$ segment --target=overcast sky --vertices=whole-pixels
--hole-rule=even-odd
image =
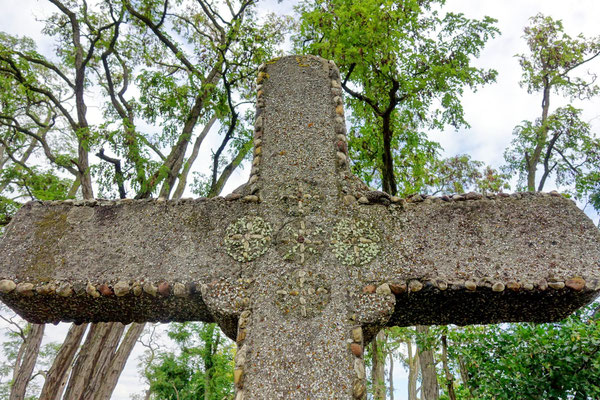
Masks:
[[[515,54],[525,52],[526,48],[522,36],[523,27],[528,24],[528,18],[540,12],[563,21],[567,32],[573,36],[580,33],[590,36],[600,35],[598,20],[600,13],[600,0],[447,0],[445,10],[465,13],[468,17],[479,18],[488,15],[497,19],[502,35],[489,42],[477,63],[481,67],[495,68],[499,73],[497,83],[487,86],[474,94],[466,93],[463,103],[471,128],[455,132],[451,131],[432,133],[431,137],[441,143],[447,156],[466,153],[495,167],[499,167],[503,163],[502,153],[510,142],[512,129],[524,119],[533,120],[541,114],[541,98],[539,94],[529,95],[518,84],[521,73]],[[13,34],[24,35],[35,38],[43,49],[50,43],[40,33],[41,25],[33,18],[44,14],[41,10],[49,5],[44,1],[28,0],[0,0],[0,30]],[[141,349],[137,349],[129,361],[112,399],[125,400],[132,393],[141,393],[143,389],[136,367]],[[592,122],[595,132],[600,131],[600,97],[590,101],[574,104],[584,109],[584,120]],[[406,374],[396,367],[397,373],[395,399],[406,399]],[[62,324],[57,327],[49,326],[47,339],[61,342],[68,325]],[[227,186],[226,191],[234,188],[247,179],[248,167]],[[274,0],[262,6],[272,5],[289,9],[291,3],[285,1],[278,6]],[[552,109],[565,103],[554,96],[552,103]],[[600,59],[589,68],[600,74]]]

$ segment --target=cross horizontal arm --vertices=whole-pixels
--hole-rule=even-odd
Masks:
[[[456,196],[456,200],[436,198],[393,204],[387,207],[362,205],[359,214],[373,222],[384,234],[380,243],[381,249],[379,260],[362,269],[366,292],[373,292],[378,285],[387,284],[396,295],[396,310],[388,324],[403,326],[419,324],[462,324],[528,321],[537,322],[556,321],[593,300],[600,290],[600,233],[591,220],[570,201],[557,194],[518,193],[508,196]]]
[[[201,293],[201,287],[223,278],[233,283],[233,291],[241,289],[239,264],[223,251],[214,251],[230,246],[231,254],[241,259],[251,256],[256,244],[269,238],[256,239],[257,233],[249,236],[248,249],[244,249],[244,237],[238,238],[236,232],[225,232],[228,222],[242,215],[252,214],[255,204],[239,199],[232,201],[218,198],[162,202],[142,200],[71,202],[30,202],[19,211],[0,244],[0,299],[19,312],[24,318],[36,323],[67,321],[84,322],[115,321],[119,322],[213,320]]]

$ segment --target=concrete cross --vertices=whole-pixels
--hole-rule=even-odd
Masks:
[[[248,184],[225,198],[170,201],[151,200],[30,202],[21,209],[8,228],[0,245],[0,298],[30,322],[85,321],[215,321],[238,345],[234,378],[238,399],[364,399],[365,391],[364,346],[383,326],[425,324],[466,324],[508,321],[557,321],[593,299],[600,289],[600,235],[597,228],[573,203],[557,194],[525,193],[483,196],[473,193],[440,198],[421,196],[401,199],[367,189],[349,170],[339,74],[333,63],[316,57],[292,56],[270,62],[259,69],[253,167]]]

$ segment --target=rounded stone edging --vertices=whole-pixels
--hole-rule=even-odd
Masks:
[[[86,295],[93,298],[106,297],[123,297],[129,295],[138,297],[144,293],[150,296],[185,298],[201,291],[194,289],[199,284],[192,282],[162,281],[152,282],[143,280],[137,281],[121,281],[95,284],[88,282],[82,285],[64,281],[55,281],[36,284],[25,281],[20,282],[9,279],[1,279],[0,284],[0,294],[7,295],[12,293],[20,296],[29,297],[36,295],[47,296],[56,295],[66,298]],[[406,281],[397,281],[383,282],[379,284],[367,284],[362,289],[362,293],[367,294],[387,295],[391,294],[398,295],[406,293],[415,293],[427,288],[434,288],[439,291],[454,290],[463,290],[467,292],[476,292],[482,290],[489,290],[496,293],[501,293],[506,291],[523,292],[554,290],[566,290],[574,292],[600,291],[600,279],[589,281],[577,276],[564,280],[555,279],[550,281],[543,279],[535,283],[511,281],[478,282],[467,280],[459,282],[447,282],[443,280],[430,280],[410,279]]]

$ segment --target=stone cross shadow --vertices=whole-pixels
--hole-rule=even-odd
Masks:
[[[0,246],[0,298],[30,322],[166,321],[216,321],[227,335],[238,342],[235,371],[236,399],[365,399],[364,346],[382,327],[421,324],[470,324],[509,321],[557,321],[592,300],[600,290],[600,235],[598,229],[571,201],[557,194],[523,193],[484,196],[474,193],[439,198],[417,195],[405,200],[370,190],[350,173],[339,74],[335,64],[316,57],[292,56],[270,62],[259,68],[253,166],[249,182],[233,194],[223,198],[171,201],[151,200],[31,202],[23,206],[8,228]]]

